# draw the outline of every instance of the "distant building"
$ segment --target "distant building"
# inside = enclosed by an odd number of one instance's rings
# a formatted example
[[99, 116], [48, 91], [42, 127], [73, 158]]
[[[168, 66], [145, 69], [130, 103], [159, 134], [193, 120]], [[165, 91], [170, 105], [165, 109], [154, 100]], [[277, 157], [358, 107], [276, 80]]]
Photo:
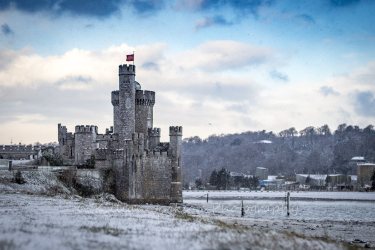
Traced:
[[362, 156], [354, 156], [356, 157], [352, 157], [351, 160], [351, 161], [356, 162], [365, 162], [365, 158]]
[[[301, 185], [307, 185], [311, 187], [309, 188], [316, 189], [322, 189], [327, 187], [328, 189], [349, 190], [355, 190], [356, 188], [357, 176], [353, 175], [333, 174], [324, 175], [316, 174], [310, 174], [312, 175], [304, 174], [296, 174], [296, 181]], [[327, 176], [329, 176], [329, 181], [327, 184]], [[306, 182], [308, 177], [310, 178], [308, 182]]]
[[258, 176], [260, 181], [265, 180], [269, 179], [268, 178], [268, 169], [266, 168], [261, 167], [257, 167], [256, 170], [255, 176]]
[[23, 145], [22, 146], [21, 143], [17, 145], [4, 145], [0, 146], [0, 159], [18, 160], [22, 160], [25, 159], [30, 160], [37, 159], [38, 157], [38, 153], [41, 149], [45, 147], [46, 146], [34, 146], [28, 145], [30, 146]]
[[375, 163], [360, 163], [358, 164], [357, 165], [357, 182], [359, 186], [360, 187], [371, 186], [371, 178], [375, 170]]

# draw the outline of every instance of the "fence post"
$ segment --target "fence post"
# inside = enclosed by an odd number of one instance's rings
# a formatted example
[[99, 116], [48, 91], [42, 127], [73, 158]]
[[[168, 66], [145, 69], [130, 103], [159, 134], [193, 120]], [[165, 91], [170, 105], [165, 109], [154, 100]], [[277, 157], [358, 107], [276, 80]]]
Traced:
[[289, 216], [290, 215], [289, 211], [290, 197], [290, 192], [288, 192], [287, 195], [287, 216]]

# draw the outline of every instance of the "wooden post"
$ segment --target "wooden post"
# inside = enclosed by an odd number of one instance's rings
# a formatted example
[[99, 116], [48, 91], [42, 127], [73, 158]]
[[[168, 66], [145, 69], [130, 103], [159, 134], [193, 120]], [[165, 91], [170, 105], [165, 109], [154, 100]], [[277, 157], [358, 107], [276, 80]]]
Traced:
[[244, 217], [245, 213], [243, 202], [243, 201], [242, 199], [241, 208], [241, 217]]
[[207, 192], [207, 204], [208, 202], [209, 196]]
[[12, 169], [12, 160], [9, 160], [8, 163], [9, 171], [13, 170]]
[[290, 192], [287, 192], [287, 216], [291, 215], [290, 214], [289, 211], [290, 197]]

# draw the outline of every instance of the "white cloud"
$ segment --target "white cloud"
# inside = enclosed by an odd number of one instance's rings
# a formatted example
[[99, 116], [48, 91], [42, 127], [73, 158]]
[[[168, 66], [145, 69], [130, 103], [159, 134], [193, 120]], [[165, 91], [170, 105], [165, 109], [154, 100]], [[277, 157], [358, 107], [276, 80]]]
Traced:
[[267, 63], [275, 55], [276, 51], [275, 49], [248, 44], [235, 41], [209, 41], [200, 45], [195, 49], [184, 52], [176, 56], [174, 63], [185, 69], [188, 68], [193, 68], [204, 71], [217, 71], [237, 69], [249, 66], [260, 65], [258, 64]]
[[[211, 41], [203, 44], [194, 49], [178, 54], [167, 55], [168, 44], [143, 45], [133, 48], [125, 44], [114, 46], [102, 51], [92, 51], [73, 49], [60, 56], [52, 56], [44, 57], [30, 53], [29, 49], [18, 51], [3, 51], [2, 60], [8, 56], [10, 60], [0, 70], [0, 103], [2, 110], [0, 117], [0, 143], [9, 143], [11, 138], [27, 143], [57, 141], [57, 122], [66, 125], [71, 132], [75, 125], [98, 125], [101, 133], [113, 123], [110, 93], [118, 88], [118, 65], [125, 63], [125, 55], [135, 50], [135, 63], [137, 67], [136, 80], [141, 83], [143, 89], [156, 91], [156, 103], [154, 109], [154, 127], [161, 127], [163, 140], [168, 140], [167, 128], [171, 125], [184, 125], [184, 136], [198, 136], [205, 137], [211, 134], [232, 133], [253, 130], [264, 130], [277, 132], [290, 127], [295, 127], [299, 130], [309, 126], [318, 126], [329, 124], [333, 130], [341, 123], [365, 126], [375, 122], [373, 116], [366, 116], [366, 112], [357, 113], [358, 105], [358, 97], [367, 97], [366, 102], [362, 102], [360, 107], [372, 106], [373, 83], [375, 76], [375, 62], [354, 70], [346, 75], [327, 79], [323, 82], [303, 82], [271, 87], [264, 83], [253, 80], [252, 75], [269, 73], [267, 67], [251, 67], [257, 64], [275, 66], [273, 60], [276, 50], [232, 41]], [[322, 95], [321, 91], [324, 86], [340, 95]], [[249, 75], [235, 69], [249, 67]]]

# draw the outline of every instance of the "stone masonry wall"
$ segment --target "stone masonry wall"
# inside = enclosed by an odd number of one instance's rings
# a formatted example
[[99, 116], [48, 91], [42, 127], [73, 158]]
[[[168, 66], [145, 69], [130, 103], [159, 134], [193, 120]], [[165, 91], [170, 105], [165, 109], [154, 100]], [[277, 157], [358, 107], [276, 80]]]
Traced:
[[88, 158], [89, 160], [91, 156], [94, 152], [95, 147], [96, 149], [97, 144], [96, 139], [97, 131], [97, 127], [95, 126], [86, 126], [80, 125], [82, 126], [76, 126], [75, 129], [75, 164], [76, 164], [80, 165], [85, 163]]
[[132, 65], [126, 66], [128, 65], [120, 65], [119, 68], [119, 110], [118, 114], [113, 114], [116, 116], [114, 120], [119, 120], [120, 126], [117, 132], [119, 136], [119, 141], [123, 141], [126, 139], [131, 139], [132, 135], [135, 131], [135, 78], [134, 80], [135, 72], [135, 67]]

